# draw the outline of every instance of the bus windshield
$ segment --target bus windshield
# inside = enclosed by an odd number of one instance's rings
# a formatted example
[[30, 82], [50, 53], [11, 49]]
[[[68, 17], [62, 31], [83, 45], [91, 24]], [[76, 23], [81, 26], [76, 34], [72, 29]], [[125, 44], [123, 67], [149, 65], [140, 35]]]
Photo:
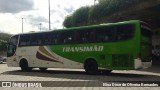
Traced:
[[14, 36], [12, 37], [11, 37], [8, 47], [7, 53], [7, 57], [9, 57], [13, 55], [14, 55], [15, 51], [16, 51], [16, 47], [18, 42], [18, 36]]

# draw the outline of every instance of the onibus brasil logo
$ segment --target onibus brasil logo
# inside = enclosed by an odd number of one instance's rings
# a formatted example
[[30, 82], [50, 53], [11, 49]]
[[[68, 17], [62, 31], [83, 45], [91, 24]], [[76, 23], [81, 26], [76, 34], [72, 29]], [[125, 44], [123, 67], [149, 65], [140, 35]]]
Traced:
[[41, 83], [37, 83], [33, 82], [35, 83], [31, 82], [10, 82], [6, 81], [8, 82], [2, 82], [2, 87], [42, 87]]

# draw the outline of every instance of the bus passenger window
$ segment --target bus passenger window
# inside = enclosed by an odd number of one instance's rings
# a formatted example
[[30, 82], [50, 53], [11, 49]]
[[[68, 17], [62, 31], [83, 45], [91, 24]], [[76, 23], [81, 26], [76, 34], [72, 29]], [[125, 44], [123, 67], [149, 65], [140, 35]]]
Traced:
[[106, 34], [105, 36], [105, 41], [108, 41], [109, 39], [109, 38]]
[[94, 36], [95, 38], [95, 34], [94, 30], [90, 29], [87, 29], [80, 32], [81, 43], [82, 42], [93, 42], [95, 40]]
[[100, 42], [104, 41], [105, 33], [104, 34], [104, 29], [102, 28], [96, 28], [96, 42]]
[[45, 33], [44, 38], [45, 38], [44, 41], [44, 45], [48, 45], [52, 44], [52, 40], [53, 38], [52, 37], [52, 33], [48, 32], [50, 33]]
[[29, 46], [30, 44], [30, 35], [21, 35], [20, 37], [20, 41], [19, 45], [22, 46]]
[[109, 27], [107, 28], [103, 28], [105, 29], [104, 33], [105, 31], [105, 41], [106, 41], [110, 42], [115, 40], [115, 28], [113, 27]]
[[132, 25], [121, 25], [123, 26], [119, 26], [115, 27], [117, 28], [117, 40], [119, 41], [123, 40], [127, 40], [133, 37], [134, 33], [134, 26]]
[[33, 46], [37, 46], [38, 44], [38, 35], [36, 34], [32, 34], [34, 35], [31, 35], [30, 45]]
[[77, 31], [75, 33], [75, 42], [78, 43], [82, 42], [82, 38], [80, 33], [81, 32]]
[[58, 36], [57, 34], [59, 34], [55, 32], [51, 34], [53, 35], [51, 36], [52, 38], [52, 44], [57, 44], [57, 40]]
[[74, 41], [74, 32], [72, 31], [66, 31], [62, 33], [61, 34], [61, 40], [60, 40], [62, 44], [67, 44], [75, 42]]
[[37, 44], [39, 45], [43, 45], [44, 39], [44, 34], [38, 34], [37, 37]]
[[99, 42], [110, 42], [115, 40], [115, 31], [114, 27], [100, 27], [96, 28], [96, 41]]

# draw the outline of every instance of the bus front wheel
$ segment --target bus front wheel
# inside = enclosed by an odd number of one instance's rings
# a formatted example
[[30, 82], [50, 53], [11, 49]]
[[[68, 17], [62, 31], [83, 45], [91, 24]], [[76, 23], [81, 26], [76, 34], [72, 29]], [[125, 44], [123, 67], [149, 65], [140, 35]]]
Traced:
[[20, 66], [22, 71], [29, 71], [33, 69], [30, 67], [28, 67], [28, 62], [25, 60], [21, 60], [20, 62]]
[[93, 75], [98, 73], [98, 66], [95, 60], [88, 60], [90, 61], [86, 61], [85, 65], [84, 63], [84, 68], [87, 74], [89, 74]]

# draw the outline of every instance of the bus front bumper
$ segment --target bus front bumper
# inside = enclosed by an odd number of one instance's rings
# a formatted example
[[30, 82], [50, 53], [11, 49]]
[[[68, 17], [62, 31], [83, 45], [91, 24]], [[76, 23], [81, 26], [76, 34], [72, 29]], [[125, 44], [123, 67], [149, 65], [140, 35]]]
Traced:
[[148, 68], [152, 66], [152, 61], [150, 62], [143, 62], [139, 59], [135, 59], [134, 62], [134, 68], [137, 69], [143, 69]]

